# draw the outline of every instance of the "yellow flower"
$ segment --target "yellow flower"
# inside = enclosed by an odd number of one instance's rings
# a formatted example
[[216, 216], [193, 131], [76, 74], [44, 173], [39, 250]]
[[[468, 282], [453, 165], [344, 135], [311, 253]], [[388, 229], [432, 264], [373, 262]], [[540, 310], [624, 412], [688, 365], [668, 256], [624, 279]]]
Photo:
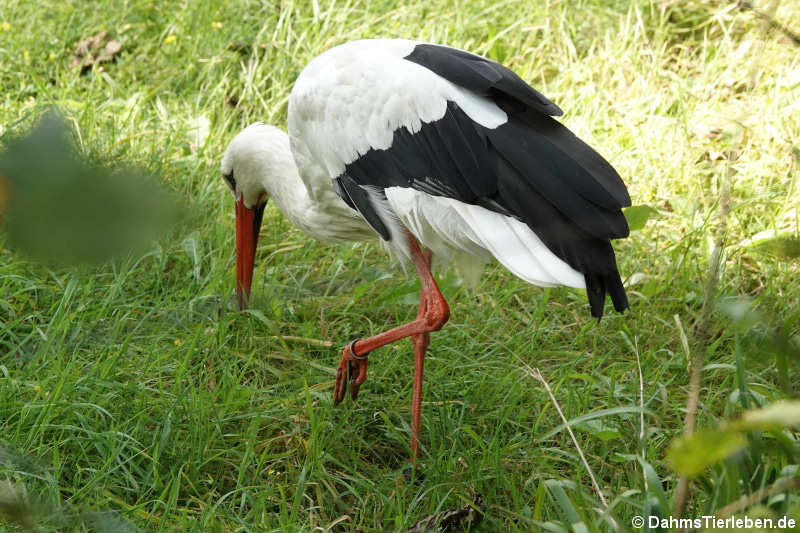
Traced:
[[211, 27], [214, 29], [219, 29], [223, 27], [223, 23], [218, 21], [214, 21], [211, 23]]
[[37, 392], [40, 392], [42, 389], [40, 385], [38, 384], [34, 386], [34, 390]]
[[48, 59], [51, 61], [55, 60], [57, 57], [57, 55], [53, 52], [51, 51], [49, 54]]
[[169, 34], [164, 40], [164, 44], [170, 44], [176, 41], [177, 39], [176, 35], [174, 34]]
[[11, 29], [11, 24], [7, 22], [4, 22], [0, 23], [0, 30], [5, 31], [10, 31]]
[[177, 337], [174, 341], [174, 345], [177, 347], [182, 345], [184, 341], [182, 339], [178, 338]]
[[28, 62], [30, 59], [30, 52], [27, 50], [23, 50], [23, 56], [26, 62]]

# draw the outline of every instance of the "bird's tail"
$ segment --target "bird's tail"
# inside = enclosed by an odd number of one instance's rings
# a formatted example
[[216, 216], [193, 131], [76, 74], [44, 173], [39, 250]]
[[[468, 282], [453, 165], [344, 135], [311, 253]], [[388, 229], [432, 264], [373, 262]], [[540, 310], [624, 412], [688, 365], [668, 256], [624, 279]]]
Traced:
[[600, 273], [589, 273], [585, 275], [586, 289], [592, 316], [600, 319], [603, 315], [606, 293], [610, 295], [613, 304], [616, 311], [622, 312], [629, 307], [627, 296], [618, 271], [616, 270]]

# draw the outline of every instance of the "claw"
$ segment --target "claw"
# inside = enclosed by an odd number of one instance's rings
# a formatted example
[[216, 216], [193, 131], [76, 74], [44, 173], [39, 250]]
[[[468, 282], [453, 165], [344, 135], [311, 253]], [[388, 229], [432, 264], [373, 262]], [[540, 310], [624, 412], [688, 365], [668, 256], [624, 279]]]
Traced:
[[337, 369], [333, 394], [333, 404], [336, 405], [340, 403], [343, 399], [347, 388], [347, 382], [348, 372], [347, 363], [344, 357], [340, 361]]
[[365, 382], [367, 373], [368, 360], [366, 358], [362, 360], [350, 360], [351, 384], [350, 383], [351, 398], [354, 402], [357, 398], [361, 385]]
[[364, 353], [357, 360], [351, 350], [354, 343], [350, 343], [345, 347], [337, 369], [333, 394], [333, 404], [336, 405], [344, 399], [348, 384], [348, 380], [351, 381], [350, 387], [351, 397], [354, 402], [357, 398], [360, 387], [366, 379], [368, 361]]
[[351, 385], [350, 391], [351, 395], [351, 400], [356, 402], [360, 388], [360, 384], [358, 384], [354, 379]]

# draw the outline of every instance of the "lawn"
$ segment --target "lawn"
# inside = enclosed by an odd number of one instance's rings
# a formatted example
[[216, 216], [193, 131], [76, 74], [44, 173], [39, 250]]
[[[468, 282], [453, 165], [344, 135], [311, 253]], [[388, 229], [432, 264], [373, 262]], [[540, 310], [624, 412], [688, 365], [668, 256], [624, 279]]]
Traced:
[[[800, 3], [754, 0], [755, 11], [732, 2], [657, 0], [292, 1], [5, 0], [0, 6], [0, 148], [23, 133], [54, 105], [64, 117], [81, 152], [100, 165], [131, 165], [147, 170], [175, 195], [184, 217], [144, 250], [93, 266], [66, 267], [35, 261], [0, 237], [0, 531], [403, 531], [433, 513], [463, 506], [479, 494], [486, 503], [485, 519], [474, 531], [640, 531], [632, 517], [718, 514], [800, 518], [800, 436], [786, 412], [769, 426], [736, 422], [744, 411], [800, 395], [800, 290], [797, 249], [800, 236], [800, 46], [769, 20], [800, 33]], [[433, 335], [426, 370], [420, 478], [409, 484], [401, 476], [408, 459], [412, 356], [408, 340], [375, 352], [359, 400], [331, 406], [333, 378], [343, 344], [415, 317], [418, 283], [375, 244], [320, 245], [293, 228], [270, 203], [265, 215], [249, 312], [234, 310], [234, 203], [218, 171], [224, 147], [240, 129], [257, 119], [285, 127], [288, 96], [300, 69], [318, 53], [346, 40], [379, 36], [412, 38], [465, 48], [506, 64], [566, 111], [561, 120], [613, 163], [627, 184], [635, 205], [652, 207], [645, 225], [614, 245], [631, 302], [630, 311], [593, 320], [581, 290], [533, 288], [492, 264], [476, 288], [466, 287], [453, 272], [438, 275], [453, 314], [443, 330]], [[684, 433], [688, 399], [696, 399], [698, 438], [670, 445]], [[76, 57], [76, 47], [100, 33], [106, 57]], [[13, 203], [13, 190], [0, 196]]]

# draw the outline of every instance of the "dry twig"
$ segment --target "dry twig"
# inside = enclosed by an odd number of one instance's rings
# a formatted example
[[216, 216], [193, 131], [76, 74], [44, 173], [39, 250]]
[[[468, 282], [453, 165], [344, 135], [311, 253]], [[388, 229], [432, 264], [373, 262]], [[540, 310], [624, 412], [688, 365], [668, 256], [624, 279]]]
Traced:
[[606, 510], [608, 510], [608, 504], [591, 468], [588, 463], [578, 442], [550, 387], [538, 368], [532, 368], [520, 359], [520, 361], [524, 368], [524, 372], [538, 381], [544, 386], [552, 402], [564, 424], [569, 434], [590, 477], [594, 489]]

